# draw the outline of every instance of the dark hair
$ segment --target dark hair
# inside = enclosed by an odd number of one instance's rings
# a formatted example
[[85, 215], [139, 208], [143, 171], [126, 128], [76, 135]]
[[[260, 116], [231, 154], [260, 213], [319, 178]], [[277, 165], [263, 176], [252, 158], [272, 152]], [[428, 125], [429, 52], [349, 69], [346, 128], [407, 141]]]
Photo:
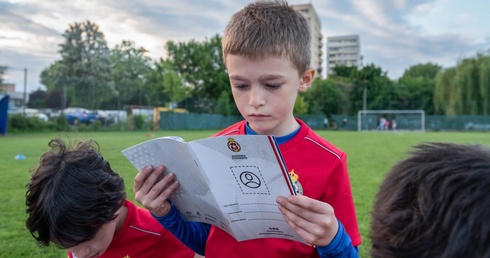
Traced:
[[98, 144], [94, 141], [76, 142], [72, 148], [68, 148], [62, 139], [56, 138], [49, 142], [50, 150], [41, 156], [38, 166], [27, 185], [26, 200], [28, 218], [25, 224], [40, 246], [49, 246], [50, 242], [61, 248], [68, 248], [92, 239], [100, 228], [105, 224], [115, 219], [115, 214], [124, 203], [126, 197], [123, 179], [111, 169], [109, 163], [100, 155]]
[[419, 145], [411, 152], [411, 156], [395, 165], [388, 174], [381, 185], [374, 204], [370, 234], [372, 242], [371, 256], [375, 258], [380, 257], [415, 257], [419, 258], [430, 257], [490, 257], [490, 150], [478, 145], [465, 145], [446, 143], [427, 143]]

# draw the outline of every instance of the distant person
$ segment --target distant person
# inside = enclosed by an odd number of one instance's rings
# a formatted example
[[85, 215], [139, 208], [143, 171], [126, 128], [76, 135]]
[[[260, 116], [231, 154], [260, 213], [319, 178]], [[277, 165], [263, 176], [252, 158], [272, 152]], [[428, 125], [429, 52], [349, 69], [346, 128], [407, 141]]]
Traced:
[[292, 228], [310, 245], [279, 238], [264, 238], [239, 242], [220, 228], [203, 223], [184, 221], [182, 214], [166, 199], [178, 188], [178, 181], [174, 181], [174, 174], [169, 173], [160, 181], [156, 181], [164, 170], [163, 166], [143, 168], [135, 177], [134, 189], [136, 200], [142, 204], [168, 229], [199, 254], [205, 254], [206, 258], [237, 257], [270, 258], [281, 257], [358, 257], [357, 248], [361, 243], [347, 166], [346, 154], [335, 146], [318, 135], [305, 123], [293, 115], [294, 104], [299, 92], [307, 91], [315, 77], [315, 69], [309, 66], [311, 55], [310, 51], [311, 39], [307, 21], [301, 13], [283, 1], [253, 1], [233, 15], [224, 31], [222, 41], [223, 59], [228, 72], [234, 101], [244, 120], [228, 127], [214, 136], [241, 135], [272, 135], [276, 137], [281, 152], [299, 195], [277, 196], [278, 210]]
[[385, 128], [387, 120], [382, 116], [379, 119], [379, 124], [378, 126], [379, 130], [385, 130]]
[[342, 121], [342, 128], [345, 130], [347, 127], [348, 120], [345, 116]]
[[324, 129], [327, 129], [328, 127], [328, 119], [326, 116], [324, 119]]
[[372, 241], [371, 258], [425, 258], [442, 257], [446, 258], [459, 257], [490, 257], [490, 149], [475, 145], [463, 145], [448, 143], [427, 143], [416, 146], [407, 159], [401, 161], [390, 170], [381, 185], [377, 194], [372, 214], [371, 232], [370, 236]]
[[39, 164], [27, 185], [26, 201], [28, 218], [25, 224], [33, 236], [41, 246], [49, 246], [51, 243], [62, 249], [67, 249], [69, 257], [83, 258], [88, 257], [130, 257], [139, 258], [170, 257], [189, 258], [194, 257], [194, 252], [189, 249], [156, 221], [152, 217], [148, 211], [136, 206], [126, 198], [123, 179], [115, 172], [111, 168], [108, 162], [99, 154], [97, 144], [92, 141], [78, 142], [71, 149], [60, 139], [53, 139], [48, 143], [52, 149], [41, 156]]
[[393, 118], [391, 124], [392, 130], [396, 130], [397, 126], [397, 123], [395, 118]]

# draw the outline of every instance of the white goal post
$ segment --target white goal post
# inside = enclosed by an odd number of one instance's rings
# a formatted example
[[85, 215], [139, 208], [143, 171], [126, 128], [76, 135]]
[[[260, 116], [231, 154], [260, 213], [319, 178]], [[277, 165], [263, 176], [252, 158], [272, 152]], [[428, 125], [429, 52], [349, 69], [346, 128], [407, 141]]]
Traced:
[[396, 130], [411, 131], [425, 131], [425, 110], [359, 110], [358, 113], [358, 131], [392, 131]]

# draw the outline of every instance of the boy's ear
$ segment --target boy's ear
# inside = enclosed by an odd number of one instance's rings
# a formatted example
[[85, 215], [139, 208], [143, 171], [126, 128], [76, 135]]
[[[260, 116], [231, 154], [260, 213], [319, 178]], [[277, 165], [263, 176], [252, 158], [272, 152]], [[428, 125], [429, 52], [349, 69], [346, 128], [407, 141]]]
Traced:
[[306, 91], [310, 86], [314, 79], [315, 71], [315, 69], [310, 67], [304, 72], [300, 79], [299, 91], [302, 92]]

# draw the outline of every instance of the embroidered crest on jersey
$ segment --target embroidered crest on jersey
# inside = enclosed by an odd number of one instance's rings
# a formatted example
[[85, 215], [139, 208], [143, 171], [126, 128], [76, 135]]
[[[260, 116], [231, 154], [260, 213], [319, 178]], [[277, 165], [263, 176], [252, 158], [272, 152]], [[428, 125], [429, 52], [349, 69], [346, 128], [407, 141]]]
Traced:
[[241, 146], [232, 138], [230, 138], [232, 137], [228, 138], [228, 142], [227, 145], [230, 150], [234, 152], [239, 152], [241, 150]]
[[289, 172], [290, 177], [293, 184], [295, 188], [296, 193], [300, 195], [303, 195], [303, 188], [299, 181], [298, 182], [299, 176], [294, 172], [294, 168], [293, 170]]

